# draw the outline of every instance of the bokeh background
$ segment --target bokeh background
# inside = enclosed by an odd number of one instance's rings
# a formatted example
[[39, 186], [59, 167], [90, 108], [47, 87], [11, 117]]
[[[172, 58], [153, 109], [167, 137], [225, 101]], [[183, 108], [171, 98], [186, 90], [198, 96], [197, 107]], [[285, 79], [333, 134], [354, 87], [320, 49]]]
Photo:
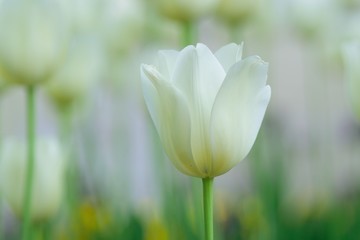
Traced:
[[[61, 81], [57, 86], [40, 85], [36, 95], [37, 136], [65, 139], [63, 146], [67, 154], [67, 168], [64, 180], [65, 191], [60, 208], [55, 215], [45, 221], [33, 223], [40, 230], [33, 239], [144, 239], [148, 240], [185, 239], [203, 239], [201, 180], [180, 174], [165, 156], [142, 97], [139, 68], [141, 63], [153, 63], [158, 49], [182, 49], [186, 44], [205, 43], [213, 51], [231, 42], [244, 43], [244, 56], [257, 55], [269, 63], [268, 83], [272, 89], [272, 97], [260, 132], [253, 148], [248, 157], [229, 172], [215, 179], [215, 239], [360, 239], [360, 123], [351, 99], [343, 50], [349, 41], [360, 41], [360, 0], [215, 0], [210, 1], [110, 0], [59, 0], [63, 24], [71, 25], [63, 41], [66, 48], [63, 58], [52, 71], [49, 81]], [[12, 83], [2, 75], [0, 99], [0, 143], [10, 138], [26, 139], [26, 101], [24, 87]], [[0, 239], [19, 239], [21, 221], [13, 212], [8, 202], [2, 197], [0, 192]], [[1, 0], [0, 5], [5, 10], [7, 0]], [[2, 17], [1, 27], [9, 23]], [[192, 35], [188, 37], [189, 24]]]

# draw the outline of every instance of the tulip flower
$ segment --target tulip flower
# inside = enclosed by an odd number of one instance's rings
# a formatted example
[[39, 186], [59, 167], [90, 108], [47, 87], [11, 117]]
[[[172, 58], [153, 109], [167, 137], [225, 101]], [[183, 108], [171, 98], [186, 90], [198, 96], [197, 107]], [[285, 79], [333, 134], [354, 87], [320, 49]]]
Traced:
[[57, 65], [62, 59], [62, 55], [66, 45], [66, 19], [54, 1], [41, 1], [4, 0], [0, 2], [0, 63], [6, 75], [6, 80], [27, 85], [38, 83], [47, 79]]
[[[63, 193], [64, 181], [64, 175], [65, 165], [63, 153], [60, 149], [59, 145], [54, 139], [40, 139], [37, 143], [36, 148], [34, 169], [33, 190], [30, 213], [32, 221], [39, 221], [48, 219], [56, 213], [61, 203]], [[3, 196], [17, 215], [21, 218], [23, 211], [23, 202], [25, 183], [25, 179], [27, 164], [26, 154], [27, 150], [25, 142], [17, 141], [12, 139], [6, 141], [2, 147], [0, 165], [0, 189]]]
[[202, 17], [212, 12], [218, 4], [219, 0], [198, 0], [194, 1], [190, 0], [155, 0], [155, 5], [160, 13], [166, 17], [173, 20], [177, 21], [182, 24], [183, 32], [183, 36], [182, 43], [184, 46], [195, 43], [197, 38], [196, 35], [196, 21]]
[[51, 79], [45, 85], [48, 94], [57, 106], [61, 108], [68, 107], [78, 100], [81, 99], [95, 87], [97, 81], [100, 77], [104, 58], [103, 56], [102, 49], [99, 44], [95, 39], [88, 37], [81, 37], [74, 39], [70, 47], [65, 61], [55, 72]]
[[145, 101], [158, 132], [165, 150], [177, 169], [188, 175], [202, 178], [218, 176], [228, 171], [244, 158], [249, 152], [255, 140], [265, 113], [270, 97], [270, 87], [266, 85], [268, 63], [263, 62], [257, 55], [242, 59], [242, 45], [230, 44], [220, 49], [214, 55], [203, 43], [196, 46], [189, 46], [179, 52], [170, 50], [159, 52], [158, 66], [142, 65], [141, 72]]
[[334, 6], [333, 2], [325, 0], [314, 1], [312, 0], [295, 0], [290, 2], [290, 7], [289, 11], [294, 22], [296, 28], [304, 39], [310, 40], [316, 39], [320, 37], [324, 34], [327, 27], [334, 17]]
[[257, 0], [220, 0], [220, 2], [218, 6], [217, 11], [218, 14], [222, 19], [230, 24], [235, 24], [244, 22], [255, 15], [258, 8], [260, 2]]
[[343, 47], [342, 51], [344, 63], [346, 77], [347, 83], [347, 88], [349, 95], [350, 102], [353, 108], [356, 117], [360, 122], [360, 68], [359, 70], [360, 62], [360, 42], [358, 41], [346, 43]]
[[172, 19], [182, 21], [191, 21], [204, 15], [208, 13], [214, 9], [218, 3], [218, 0], [198, 0], [194, 1], [190, 0], [155, 0], [156, 6], [161, 13], [166, 16]]
[[144, 21], [145, 23], [144, 14], [144, 9], [142, 8], [141, 1], [137, 0], [109, 0], [104, 3], [101, 22], [101, 34], [105, 43], [105, 45], [108, 49], [109, 56], [117, 57], [130, 49], [134, 46], [134, 43], [137, 43], [143, 31]]
[[214, 54], [203, 44], [195, 46], [188, 46], [179, 52], [171, 50], [159, 51], [157, 65], [141, 65], [141, 76], [145, 101], [166, 152], [168, 156], [178, 170], [185, 174], [203, 179], [205, 233], [206, 239], [213, 239], [212, 222], [212, 186], [213, 178], [225, 173], [246, 157], [255, 141], [257, 135], [270, 99], [271, 91], [270, 87], [266, 85], [268, 65], [257, 56], [253, 56], [242, 59], [242, 45], [230, 44], [223, 47]]

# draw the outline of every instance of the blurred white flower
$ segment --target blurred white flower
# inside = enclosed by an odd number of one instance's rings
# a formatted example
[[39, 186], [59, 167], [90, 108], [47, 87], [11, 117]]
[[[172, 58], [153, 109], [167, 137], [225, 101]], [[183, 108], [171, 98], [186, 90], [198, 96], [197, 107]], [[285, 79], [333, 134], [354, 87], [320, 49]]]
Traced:
[[68, 13], [71, 23], [72, 29], [73, 27], [74, 32], [83, 32], [88, 33], [95, 32], [99, 31], [100, 13], [102, 8], [104, 4], [105, 0], [61, 0], [61, 3]]
[[[39, 139], [36, 146], [33, 189], [32, 194], [31, 219], [35, 221], [44, 220], [54, 215], [60, 206], [63, 194], [65, 165], [63, 152], [61, 151], [59, 143], [53, 139]], [[1, 149], [0, 170], [0, 190], [3, 196], [18, 216], [22, 216], [23, 206], [23, 199], [27, 160], [27, 148], [25, 142], [23, 142], [12, 139], [4, 142]]]
[[289, 2], [291, 3], [289, 11], [289, 17], [292, 18], [298, 31], [300, 32], [305, 39], [312, 39], [322, 35], [327, 28], [328, 24], [332, 22], [329, 20], [333, 18], [334, 5], [332, 0], [319, 0], [315, 1], [311, 0], [293, 0]]
[[268, 65], [257, 56], [253, 56], [242, 59], [242, 45], [230, 44], [223, 47], [214, 54], [203, 43], [196, 46], [188, 46], [179, 52], [171, 50], [159, 51], [157, 66], [142, 65], [141, 74], [145, 101], [167, 154], [179, 171], [189, 175], [204, 178], [217, 176], [225, 173], [246, 157], [255, 140], [264, 116], [265, 111], [269, 102], [271, 93], [270, 87], [266, 85]]
[[255, 15], [258, 9], [260, 3], [259, 0], [220, 0], [220, 2], [217, 9], [217, 13], [221, 18], [227, 22], [231, 23], [235, 23], [244, 22]]
[[347, 83], [347, 88], [349, 95], [350, 102], [353, 108], [355, 114], [359, 121], [360, 121], [360, 41], [353, 41], [347, 43], [343, 45], [342, 54], [344, 62], [345, 71]]
[[183, 21], [190, 21], [210, 13], [210, 12], [214, 10], [219, 1], [217, 0], [194, 0], [196, 1], [190, 0], [154, 0], [159, 11], [164, 15], [172, 19]]
[[7, 75], [6, 80], [24, 84], [33, 84], [47, 79], [61, 59], [66, 43], [66, 20], [55, 0], [51, 1], [40, 0], [38, 1], [4, 0], [0, 3], [0, 64]]
[[77, 100], [81, 99], [95, 87], [98, 80], [100, 79], [104, 62], [103, 52], [99, 42], [93, 38], [82, 36], [74, 39], [68, 51], [68, 53], [63, 64], [56, 70], [54, 75], [46, 85], [46, 89], [48, 94], [58, 107], [69, 106]]
[[104, 6], [102, 16], [101, 34], [104, 38], [105, 45], [108, 49], [108, 54], [117, 56], [122, 53], [128, 51], [134, 44], [139, 42], [140, 38], [143, 28], [145, 19], [144, 18], [145, 13], [142, 4], [137, 0], [109, 0], [104, 2]]

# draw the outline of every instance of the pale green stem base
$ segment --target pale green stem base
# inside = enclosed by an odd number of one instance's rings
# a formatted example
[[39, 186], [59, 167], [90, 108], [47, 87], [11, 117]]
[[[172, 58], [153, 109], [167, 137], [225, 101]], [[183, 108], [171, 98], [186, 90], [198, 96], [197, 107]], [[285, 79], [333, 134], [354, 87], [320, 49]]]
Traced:
[[182, 23], [183, 27], [183, 43], [182, 41], [183, 46], [181, 47], [184, 47], [190, 45], [195, 44], [196, 39], [196, 35], [195, 26], [191, 21], [186, 21]]
[[229, 23], [228, 26], [229, 38], [230, 42], [234, 42], [238, 44], [240, 44], [243, 40], [244, 42], [244, 38], [241, 25], [239, 24]]
[[26, 169], [25, 184], [23, 204], [23, 214], [22, 235], [22, 239], [27, 240], [31, 239], [31, 208], [33, 180], [35, 159], [35, 86], [31, 85], [27, 87], [27, 142], [28, 146], [27, 155], [27, 162]]
[[202, 179], [203, 185], [203, 198], [204, 218], [205, 236], [205, 240], [212, 240], [214, 239], [213, 228], [213, 178], [204, 178]]

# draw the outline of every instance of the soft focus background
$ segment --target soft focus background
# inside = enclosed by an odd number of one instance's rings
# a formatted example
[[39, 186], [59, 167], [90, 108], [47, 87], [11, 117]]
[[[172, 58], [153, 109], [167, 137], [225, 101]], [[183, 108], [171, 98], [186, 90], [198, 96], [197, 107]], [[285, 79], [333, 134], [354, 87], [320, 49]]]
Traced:
[[[244, 43], [244, 56], [259, 55], [270, 64], [268, 82], [272, 89], [272, 97], [260, 132], [253, 148], [248, 157], [229, 172], [215, 179], [215, 239], [360, 239], [360, 123], [351, 103], [342, 51], [348, 41], [360, 41], [360, 1], [354, 0], [232, 0], [213, 0], [210, 8], [205, 1], [115, 0], [59, 0], [65, 13], [62, 20], [71, 26], [66, 38], [68, 42], [63, 61], [59, 62], [49, 78], [61, 83], [53, 86], [41, 85], [37, 93], [37, 136], [64, 139], [68, 159], [64, 198], [57, 214], [45, 222], [33, 223], [43, 225], [45, 229], [36, 239], [142, 239], [150, 240], [183, 239], [202, 239], [201, 180], [180, 174], [165, 156], [142, 97], [139, 68], [141, 63], [152, 63], [158, 49], [182, 49], [186, 44], [205, 43], [213, 51], [230, 42]], [[0, 102], [0, 143], [12, 138], [25, 139], [26, 127], [25, 91], [20, 85], [7, 85], [2, 75]], [[0, 239], [19, 239], [20, 222], [0, 193]], [[174, 10], [163, 6], [178, 3]], [[192, 36], [184, 36], [190, 25]], [[183, 14], [190, 9], [194, 11], [190, 16]], [[76, 97], [70, 96], [73, 90]]]

